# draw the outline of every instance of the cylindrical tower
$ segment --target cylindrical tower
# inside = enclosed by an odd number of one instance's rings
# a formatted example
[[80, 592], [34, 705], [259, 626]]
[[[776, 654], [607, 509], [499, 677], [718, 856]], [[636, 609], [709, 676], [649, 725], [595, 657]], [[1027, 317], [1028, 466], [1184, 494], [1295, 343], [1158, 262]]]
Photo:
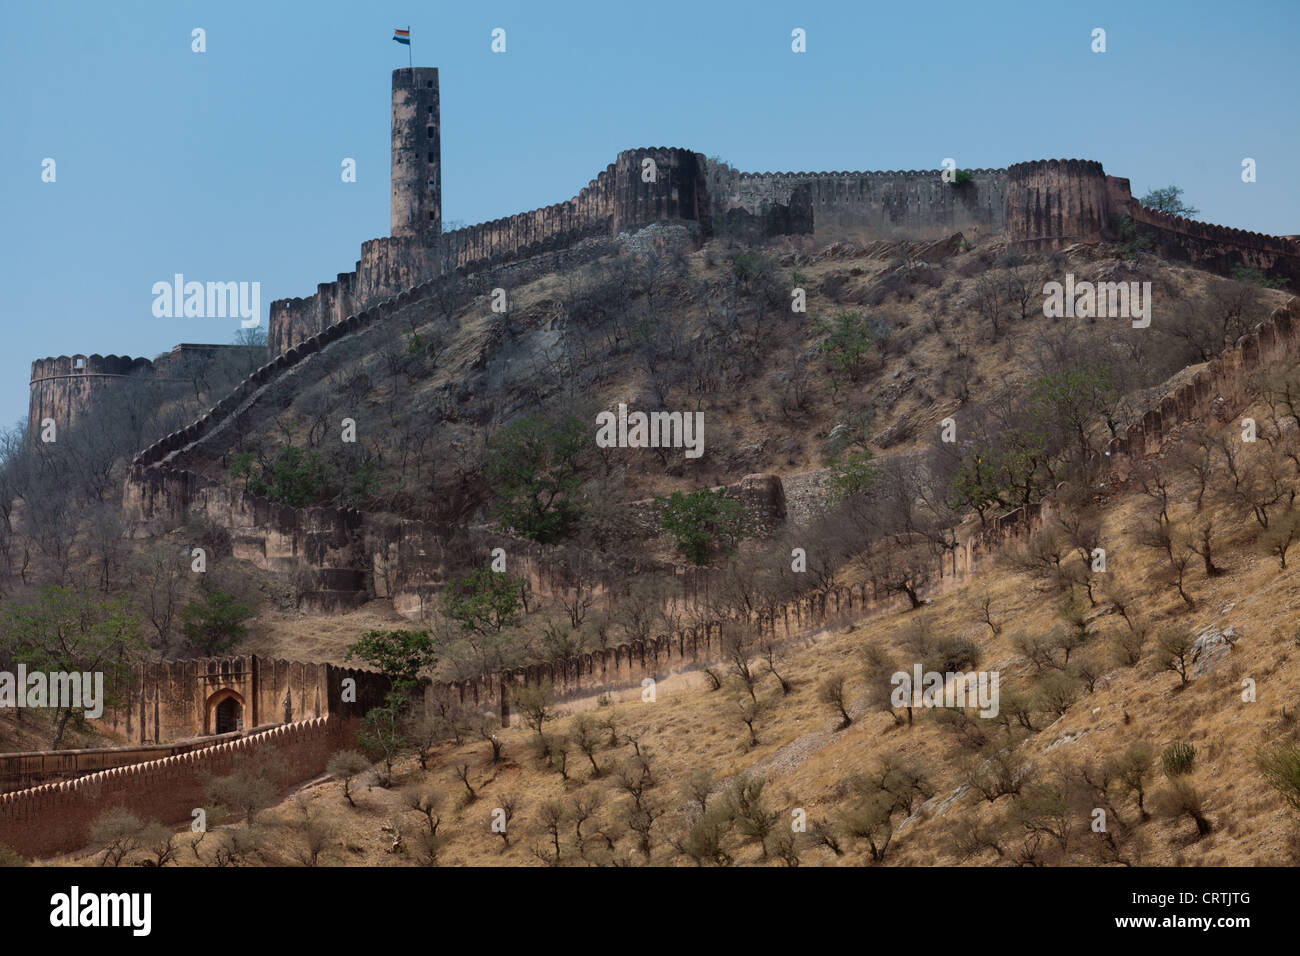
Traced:
[[703, 155], [686, 149], [657, 147], [621, 151], [615, 159], [615, 203], [613, 228], [615, 232], [660, 221], [678, 219], [699, 221], [706, 234], [710, 233], [711, 221], [705, 172], [706, 161]]
[[441, 235], [440, 120], [439, 105], [439, 81], [437, 68], [405, 68], [392, 71], [391, 169], [390, 231], [393, 237], [417, 239], [427, 246], [437, 246]]
[[1096, 161], [1055, 159], [1014, 164], [1008, 167], [1005, 212], [1007, 236], [1015, 244], [1023, 248], [1047, 250], [1058, 249], [1074, 242], [1099, 240], [1108, 233], [1108, 182], [1101, 164]]

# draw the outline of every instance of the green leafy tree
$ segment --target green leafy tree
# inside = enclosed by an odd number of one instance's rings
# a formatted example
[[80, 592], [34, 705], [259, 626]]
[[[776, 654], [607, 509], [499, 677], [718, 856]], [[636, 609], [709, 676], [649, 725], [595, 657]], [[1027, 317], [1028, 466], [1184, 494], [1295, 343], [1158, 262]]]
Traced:
[[1153, 189], [1140, 198], [1139, 202], [1146, 207], [1170, 214], [1187, 218], [1193, 218], [1199, 214], [1200, 210], [1185, 203], [1182, 198], [1183, 190], [1179, 187], [1172, 185], [1159, 189]]
[[663, 529], [672, 535], [679, 553], [697, 565], [706, 564], [715, 553], [730, 554], [734, 551], [742, 532], [743, 520], [743, 508], [739, 502], [727, 497], [722, 489], [716, 490], [702, 489], [688, 494], [676, 492], [667, 498], [656, 499]]
[[[143, 621], [126, 596], [106, 598], [93, 591], [57, 586], [40, 587], [31, 603], [8, 602], [0, 607], [0, 635], [4, 640], [4, 648], [15, 663], [23, 663], [30, 671], [104, 674], [102, 707], [109, 710], [121, 702], [129, 674], [130, 663], [148, 648], [141, 631]], [[59, 748], [68, 723], [80, 709], [62, 705], [52, 699], [54, 727], [51, 748]]]
[[391, 677], [398, 683], [413, 684], [417, 681], [420, 671], [433, 666], [438, 662], [433, 639], [427, 630], [414, 631], [408, 630], [383, 631], [370, 630], [348, 648], [345, 660], [359, 659]]
[[185, 605], [181, 612], [182, 631], [190, 645], [209, 656], [223, 653], [238, 644], [247, 634], [247, 628], [243, 623], [255, 613], [255, 606], [215, 585], [200, 585], [199, 596]]
[[742, 252], [734, 257], [732, 264], [735, 277], [738, 281], [745, 282], [770, 276], [774, 268], [773, 260], [755, 252]]
[[1237, 281], [1260, 286], [1269, 289], [1280, 289], [1286, 286], [1290, 281], [1285, 278], [1271, 279], [1258, 267], [1237, 265], [1232, 268], [1232, 277]]
[[535, 416], [515, 421], [499, 429], [488, 442], [485, 472], [498, 497], [493, 516], [504, 526], [541, 543], [551, 543], [562, 538], [572, 530], [581, 516], [578, 498], [583, 460], [588, 438], [583, 422], [572, 416], [558, 422]]
[[998, 470], [995, 465], [996, 453], [988, 449], [975, 449], [962, 458], [951, 480], [950, 488], [952, 504], [959, 508], [968, 507], [976, 511], [983, 526], [988, 511], [995, 506], [1003, 503], [998, 480]]
[[829, 485], [833, 497], [837, 500], [862, 495], [868, 492], [879, 475], [879, 468], [874, 464], [870, 451], [861, 451], [832, 461], [830, 465]]
[[446, 614], [467, 631], [479, 634], [491, 634], [519, 624], [522, 607], [523, 581], [503, 572], [495, 572], [480, 567], [468, 575], [452, 580], [445, 593], [444, 602]]
[[1088, 426], [1100, 415], [1109, 420], [1109, 414], [1119, 394], [1119, 386], [1114, 372], [1110, 366], [1096, 362], [1086, 362], [1060, 372], [1039, 377], [1032, 385], [1028, 403], [1031, 417], [1048, 429], [1056, 429], [1071, 435], [1078, 444], [1081, 457], [1086, 460], [1090, 450], [1087, 435]]
[[1011, 427], [1005, 430], [996, 449], [990, 449], [988, 453], [996, 474], [996, 483], [1021, 503], [1027, 504], [1041, 495], [1044, 490], [1044, 467], [1049, 461], [1046, 435], [1041, 428]]
[[846, 375], [849, 381], [856, 383], [867, 368], [877, 345], [875, 332], [870, 322], [860, 314], [844, 311], [835, 316], [830, 322], [818, 322], [816, 331], [826, 336], [819, 349], [826, 355], [837, 375]]
[[344, 507], [361, 507], [365, 505], [380, 486], [381, 477], [378, 462], [368, 455], [360, 460], [347, 463], [345, 467], [336, 467], [335, 472], [343, 476], [340, 483], [339, 500]]
[[258, 494], [264, 494], [264, 483], [262, 482], [261, 471], [251, 452], [242, 452], [235, 455], [228, 471], [228, 475], [235, 480], [242, 480], [247, 491]]
[[361, 720], [357, 735], [357, 742], [363, 754], [375, 762], [375, 771], [377, 782], [386, 789], [391, 783], [393, 765], [403, 752], [411, 747], [412, 741], [407, 731], [406, 720], [409, 703], [409, 685], [399, 685], [386, 696], [384, 704], [370, 709]]
[[253, 494], [262, 495], [276, 502], [297, 508], [317, 504], [328, 497], [331, 484], [329, 469], [318, 453], [287, 446], [269, 467], [260, 467], [248, 452], [237, 455], [228, 472], [232, 478], [244, 481], [246, 489]]
[[1138, 235], [1135, 223], [1131, 216], [1124, 216], [1120, 222], [1120, 236], [1122, 241], [1121, 256], [1126, 260], [1136, 260], [1140, 253], [1149, 251], [1154, 247], [1154, 243], [1149, 235]]

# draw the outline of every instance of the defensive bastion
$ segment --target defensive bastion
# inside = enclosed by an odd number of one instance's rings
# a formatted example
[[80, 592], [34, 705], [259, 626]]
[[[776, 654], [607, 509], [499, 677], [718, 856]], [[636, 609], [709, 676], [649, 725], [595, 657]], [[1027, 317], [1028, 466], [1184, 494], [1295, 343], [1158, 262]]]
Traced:
[[[1143, 207], [1132, 195], [1128, 179], [1107, 175], [1100, 163], [1086, 160], [1037, 160], [999, 169], [973, 169], [964, 183], [945, 183], [941, 170], [744, 173], [687, 148], [649, 147], [625, 150], [567, 201], [447, 232], [442, 231], [441, 135], [438, 69], [409, 67], [392, 73], [390, 236], [366, 240], [352, 270], [321, 284], [307, 297], [275, 300], [269, 307], [268, 358], [273, 359], [382, 302], [452, 273], [472, 274], [571, 248], [585, 240], [612, 237], [655, 222], [686, 222], [699, 239], [722, 235], [750, 238], [801, 234], [860, 240], [931, 240], [961, 232], [972, 238], [1001, 237], [1026, 250], [1053, 250], [1078, 242], [1118, 239], [1126, 220], [1163, 256], [1225, 273], [1235, 266], [1255, 267], [1300, 288], [1300, 241], [1188, 220]], [[90, 405], [103, 387], [150, 372], [146, 360], [92, 356], [41, 360], [33, 363], [30, 422], [50, 417], [62, 426]]]

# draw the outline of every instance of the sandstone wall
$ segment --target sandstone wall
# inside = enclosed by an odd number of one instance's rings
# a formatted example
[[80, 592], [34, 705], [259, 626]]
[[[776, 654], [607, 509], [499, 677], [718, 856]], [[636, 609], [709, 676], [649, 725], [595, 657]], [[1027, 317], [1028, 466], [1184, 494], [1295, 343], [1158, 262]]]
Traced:
[[1074, 242], [1100, 240], [1106, 235], [1109, 221], [1107, 179], [1100, 163], [1081, 160], [1044, 160], [1011, 165], [1007, 170], [1006, 222], [1008, 239], [1024, 248], [1044, 250], [1058, 249]]
[[[505, 694], [510, 685], [551, 683], [563, 699], [636, 686], [646, 677], [657, 679], [720, 658], [721, 621], [699, 629], [687, 629], [646, 642], [625, 644], [599, 652], [499, 673], [486, 678], [431, 686], [425, 691], [428, 702], [444, 695], [466, 706], [509, 716]], [[1273, 361], [1292, 361], [1300, 350], [1300, 299], [1294, 298], [1185, 385], [1166, 397], [1106, 450], [1115, 466], [1124, 467], [1123, 459], [1155, 454], [1180, 425], [1214, 416], [1230, 416], [1240, 411], [1248, 398], [1250, 377]], [[958, 548], [936, 556], [929, 583], [921, 595], [932, 598], [960, 585], [982, 571], [1008, 544], [1032, 534], [1050, 517], [1050, 502], [1039, 502], [993, 518], [984, 531], [965, 540]], [[900, 604], [900, 599], [876, 593], [866, 584], [802, 598], [754, 621], [761, 629], [784, 638], [839, 619], [849, 619]]]
[[1236, 266], [1255, 266], [1272, 277], [1290, 279], [1290, 289], [1300, 288], [1300, 245], [1294, 238], [1271, 236], [1191, 220], [1149, 209], [1132, 197], [1128, 179], [1106, 175], [1100, 163], [1077, 160], [1050, 160], [1016, 164], [1007, 169], [1006, 225], [1008, 238], [1023, 249], [1056, 250], [1077, 241], [1120, 240], [1120, 227], [1124, 216], [1133, 219], [1137, 236], [1149, 237], [1161, 257], [1186, 262], [1227, 275]]
[[320, 776], [334, 751], [355, 745], [355, 725], [333, 716], [297, 722], [203, 749], [90, 774], [81, 778], [0, 795], [0, 842], [28, 858], [47, 857], [88, 847], [92, 822], [109, 809], [122, 807], [143, 819], [178, 825], [191, 821], [192, 809], [209, 806], [205, 792], [209, 778], [232, 773], [240, 756], [274, 752], [288, 768], [287, 786]]
[[1191, 220], [1150, 209], [1131, 199], [1118, 205], [1134, 220], [1137, 235], [1150, 237], [1158, 254], [1169, 259], [1185, 262], [1229, 276], [1234, 267], [1255, 267], [1270, 277], [1289, 280], [1286, 288], [1292, 292], [1300, 288], [1300, 242], [1290, 238], [1272, 236]]
[[[997, 235], [1004, 231], [1004, 211], [1007, 186], [1006, 169], [972, 169], [972, 182], [959, 186], [943, 183], [940, 170], [914, 171], [747, 173], [723, 165], [709, 168], [713, 220], [716, 232], [736, 232], [746, 221], [736, 213], [773, 223], [788, 223], [787, 232], [809, 232], [828, 239], [850, 236], [858, 240], [939, 239], [960, 231], [970, 236]], [[771, 226], [763, 226], [760, 233], [777, 231]]]
[[1239, 412], [1248, 400], [1252, 376], [1273, 363], [1293, 361], [1300, 350], [1300, 298], [1291, 298], [1286, 305], [1275, 310], [1270, 317], [1199, 371], [1192, 379], [1165, 397], [1122, 435], [1111, 442], [1107, 453], [1112, 457], [1137, 458], [1157, 453], [1179, 426], [1195, 421], [1227, 420]]
[[51, 417], [59, 428], [65, 428], [77, 421], [94, 405], [99, 395], [106, 389], [120, 386], [131, 381], [141, 381], [154, 373], [153, 363], [146, 359], [115, 355], [103, 356], [96, 354], [44, 358], [32, 362], [29, 386], [29, 435], [38, 428], [43, 419]]
[[[289, 573], [309, 571], [317, 586], [302, 595], [304, 607], [322, 613], [337, 613], [376, 597], [390, 599], [398, 613], [414, 617], [431, 604], [451, 578], [472, 564], [486, 566], [494, 548], [505, 549], [508, 573], [527, 581], [531, 594], [550, 598], [571, 593], [578, 572], [597, 595], [616, 595], [627, 580], [646, 574], [672, 575], [678, 584], [679, 599], [691, 605], [706, 600], [712, 575], [708, 569], [687, 568], [640, 556], [596, 554], [571, 546], [548, 546], [490, 529], [424, 522], [339, 508], [290, 508], [232, 486], [209, 483], [193, 472], [156, 466], [134, 472], [125, 494], [133, 515], [153, 533], [179, 526], [188, 512], [198, 513], [230, 531], [234, 556], [267, 570]], [[764, 475], [756, 488], [745, 485], [746, 511], [755, 527], [771, 527], [781, 500], [779, 480]]]
[[[374, 672], [324, 663], [307, 663], [248, 655], [232, 657], [140, 662], [132, 666], [124, 703], [97, 722], [101, 730], [133, 744], [158, 744], [215, 733], [215, 704], [232, 695], [240, 707], [243, 729], [331, 716], [347, 720], [359, 719], [369, 707], [381, 703], [391, 684], [387, 678]], [[341, 698], [344, 679], [355, 680], [355, 700], [346, 702]]]
[[[321, 284], [314, 295], [300, 299], [284, 299], [271, 302], [268, 343], [273, 356], [296, 346], [356, 312], [365, 311], [381, 299], [405, 291], [438, 276], [457, 270], [467, 274], [570, 247], [584, 239], [607, 236], [656, 221], [676, 219], [699, 221], [707, 229], [709, 211], [703, 173], [705, 158], [688, 150], [660, 147], [625, 151], [571, 200], [441, 234], [437, 241], [417, 237], [383, 238], [366, 241], [353, 273], [339, 274], [334, 282]], [[654, 182], [645, 181], [643, 163], [653, 160]]]
[[0, 754], [0, 792], [27, 789], [53, 781], [70, 779], [113, 768], [173, 756], [236, 739], [242, 735], [238, 731], [203, 739], [164, 744], [123, 747], [42, 751]]
[[[313, 297], [272, 302], [269, 341], [272, 356], [284, 351], [380, 299], [452, 270], [476, 271], [566, 247], [586, 238], [611, 235], [653, 222], [672, 220], [698, 222], [701, 235], [724, 234], [756, 239], [771, 235], [813, 233], [826, 238], [852, 237], [859, 240], [940, 239], [960, 231], [972, 238], [1003, 235], [1024, 249], [1054, 250], [1074, 242], [1118, 238], [1117, 218], [1129, 214], [1166, 254], [1224, 272], [1236, 264], [1258, 265], [1273, 275], [1300, 278], [1300, 244], [1288, 238], [1267, 236], [1170, 217], [1139, 206], [1128, 193], [1127, 181], [1107, 176], [1099, 162], [1080, 160], [1038, 160], [999, 169], [971, 169], [972, 181], [959, 187], [942, 182], [940, 170], [908, 171], [749, 173], [709, 161], [687, 149], [656, 147], [624, 151], [572, 200], [442, 234], [439, 249], [415, 239], [376, 239], [365, 243], [356, 270], [320, 286]], [[645, 160], [653, 160], [654, 182], [646, 181]]]
[[[871, 584], [837, 587], [825, 593], [810, 594], [743, 621], [719, 621], [576, 656], [504, 671], [471, 680], [429, 684], [424, 688], [426, 708], [432, 710], [440, 697], [468, 708], [500, 715], [505, 723], [511, 719], [507, 698], [510, 687], [551, 684], [560, 701], [640, 686], [644, 679], [662, 680], [668, 676], [722, 660], [724, 627], [741, 623], [783, 640], [885, 610], [907, 606], [906, 598], [877, 591]], [[932, 598], [964, 583], [1012, 539], [1024, 537], [1039, 528], [1045, 516], [1041, 506], [1035, 504], [993, 519], [986, 531], [948, 552], [936, 555], [922, 594]]]
[[241, 346], [182, 343], [153, 360], [123, 356], [80, 355], [43, 358], [32, 363], [29, 387], [29, 436], [36, 437], [42, 419], [52, 418], [60, 429], [73, 425], [100, 403], [107, 392], [127, 389], [135, 401], [156, 403], [178, 397], [191, 388], [194, 374], [206, 364], [247, 349]]

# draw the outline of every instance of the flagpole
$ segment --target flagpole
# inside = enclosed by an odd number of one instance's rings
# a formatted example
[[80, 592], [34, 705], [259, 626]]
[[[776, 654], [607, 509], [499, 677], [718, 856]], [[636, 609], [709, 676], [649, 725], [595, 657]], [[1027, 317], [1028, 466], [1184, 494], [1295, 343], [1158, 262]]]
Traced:
[[[410, 27], [408, 23], [407, 32], [408, 30], [408, 67], [413, 71], [413, 58], [410, 40]], [[413, 78], [413, 87], [414, 85], [414, 76]]]

